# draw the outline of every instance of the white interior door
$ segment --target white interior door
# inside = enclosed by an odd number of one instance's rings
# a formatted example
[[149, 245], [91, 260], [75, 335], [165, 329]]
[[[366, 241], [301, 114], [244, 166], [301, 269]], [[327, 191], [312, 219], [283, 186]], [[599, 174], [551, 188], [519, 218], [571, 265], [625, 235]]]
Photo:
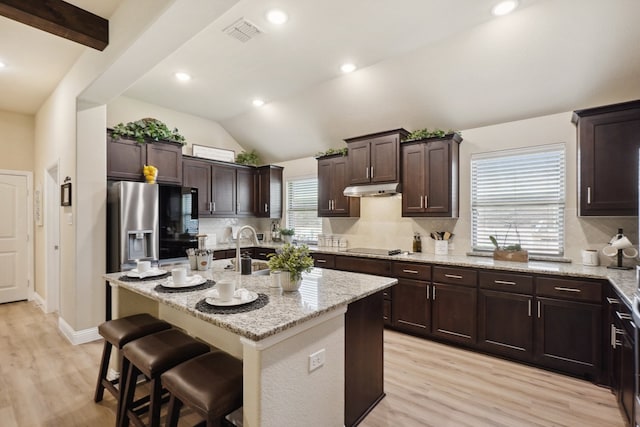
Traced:
[[27, 176], [0, 174], [0, 227], [0, 276], [0, 303], [3, 303], [27, 299], [28, 295], [28, 235], [27, 220], [28, 216], [27, 199]]

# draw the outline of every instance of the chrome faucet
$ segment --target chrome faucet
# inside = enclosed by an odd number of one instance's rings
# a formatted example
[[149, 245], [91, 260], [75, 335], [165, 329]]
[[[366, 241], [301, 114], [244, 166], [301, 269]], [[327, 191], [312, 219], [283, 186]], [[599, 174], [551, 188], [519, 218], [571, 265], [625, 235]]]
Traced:
[[241, 259], [240, 248], [240, 241], [242, 232], [246, 229], [250, 230], [253, 234], [253, 238], [255, 246], [259, 245], [257, 237], [256, 231], [253, 227], [248, 225], [244, 225], [239, 229], [237, 233], [236, 244], [236, 260], [235, 271], [240, 271], [240, 263]]

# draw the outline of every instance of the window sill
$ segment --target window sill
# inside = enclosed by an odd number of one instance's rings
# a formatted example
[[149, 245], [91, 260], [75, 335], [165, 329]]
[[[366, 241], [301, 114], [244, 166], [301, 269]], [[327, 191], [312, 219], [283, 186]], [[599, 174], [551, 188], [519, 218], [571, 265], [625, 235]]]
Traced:
[[[533, 255], [529, 255], [529, 260], [532, 261], [556, 262], [561, 263], [572, 263], [572, 260], [567, 258], [561, 257], [549, 256]], [[486, 257], [493, 257], [493, 253], [491, 252], [472, 251], [466, 253], [467, 256]]]

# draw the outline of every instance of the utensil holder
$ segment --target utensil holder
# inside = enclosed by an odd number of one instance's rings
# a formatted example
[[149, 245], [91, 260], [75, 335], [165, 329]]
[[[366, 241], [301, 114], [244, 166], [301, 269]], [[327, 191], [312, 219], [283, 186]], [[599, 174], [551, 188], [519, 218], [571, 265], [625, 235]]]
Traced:
[[447, 255], [448, 253], [448, 241], [446, 240], [436, 240], [435, 243], [435, 254], [438, 255]]

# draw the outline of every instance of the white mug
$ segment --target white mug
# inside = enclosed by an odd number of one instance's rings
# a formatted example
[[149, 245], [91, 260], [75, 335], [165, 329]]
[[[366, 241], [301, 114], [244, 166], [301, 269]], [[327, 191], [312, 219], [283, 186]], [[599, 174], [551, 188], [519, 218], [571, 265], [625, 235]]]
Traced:
[[623, 257], [628, 258], [636, 258], [638, 255], [638, 250], [633, 247], [630, 247], [622, 249]]
[[186, 268], [182, 267], [177, 267], [179, 268], [173, 268], [171, 271], [173, 282], [174, 284], [179, 285], [183, 284], [186, 282], [187, 274]]
[[582, 264], [586, 266], [595, 266], [599, 265], [598, 250], [588, 249], [586, 250], [582, 250]]
[[151, 268], [151, 261], [137, 261], [137, 265], [136, 270], [137, 268], [138, 273], [143, 273], [149, 271]]
[[235, 282], [227, 280], [222, 280], [217, 282], [215, 286], [218, 291], [218, 296], [220, 301], [224, 302], [232, 300], [235, 290]]
[[629, 239], [625, 236], [622, 237], [610, 243], [612, 244], [610, 245], [617, 249], [623, 249], [632, 247], [633, 245]]

